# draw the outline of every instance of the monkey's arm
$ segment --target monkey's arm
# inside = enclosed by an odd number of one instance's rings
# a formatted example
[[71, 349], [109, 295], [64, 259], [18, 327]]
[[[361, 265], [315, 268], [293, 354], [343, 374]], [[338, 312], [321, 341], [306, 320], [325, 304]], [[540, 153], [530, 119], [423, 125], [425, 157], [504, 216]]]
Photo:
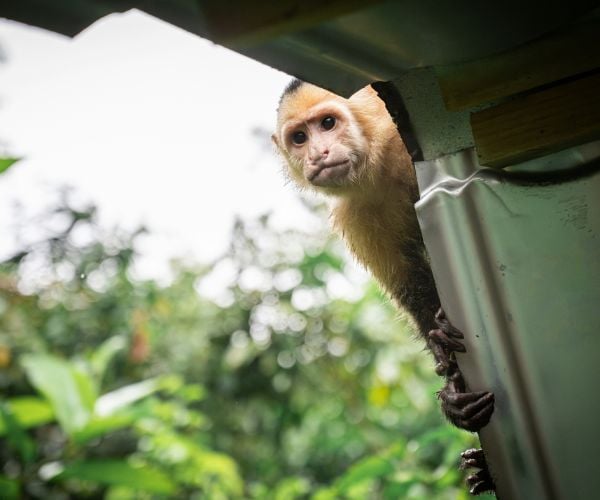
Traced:
[[[444, 311], [440, 308], [434, 318], [438, 328], [429, 332], [430, 347], [437, 361], [436, 372], [440, 374], [438, 370], [446, 366], [448, 367], [443, 374], [446, 379], [446, 385], [438, 394], [443, 412], [450, 421], [459, 428], [474, 432], [478, 431], [488, 423], [494, 410], [494, 394], [487, 391], [478, 391], [472, 392], [468, 391], [466, 383], [455, 359], [454, 352], [466, 352], [464, 345], [455, 339], [463, 337], [462, 333], [450, 324], [445, 315]], [[436, 351], [441, 351], [441, 361], [437, 360]], [[454, 346], [460, 346], [459, 350]]]
[[[436, 362], [436, 373], [446, 379], [445, 385], [438, 394], [443, 412], [448, 420], [457, 427], [474, 432], [479, 430], [489, 422], [494, 409], [494, 394], [486, 391], [470, 392], [456, 361], [454, 352], [466, 352], [465, 346], [460, 342], [465, 336], [450, 323], [441, 307], [434, 280], [424, 249], [419, 243], [411, 245], [411, 250], [405, 253], [411, 262], [408, 278], [401, 287], [396, 298], [413, 317]], [[495, 491], [495, 486], [482, 449], [470, 449], [461, 454], [461, 468], [476, 468], [480, 469], [466, 479], [471, 494], [477, 495], [487, 491]]]
[[[435, 373], [446, 378], [446, 384], [439, 394], [444, 414], [457, 427], [472, 431], [477, 431], [488, 423], [494, 408], [494, 395], [486, 391], [468, 392], [467, 387], [456, 361], [455, 352], [466, 352], [465, 348], [461, 341], [465, 336], [460, 331], [451, 325], [442, 309], [424, 244], [417, 221], [416, 213], [412, 207], [411, 213], [406, 213], [406, 218], [415, 221], [414, 228], [404, 235], [399, 249], [403, 258], [408, 264], [402, 283], [394, 283], [390, 288], [394, 297], [412, 316], [417, 324], [420, 333], [433, 355], [436, 362]], [[401, 95], [391, 82], [376, 82], [371, 85], [383, 102], [396, 127], [397, 132], [408, 151], [413, 162], [423, 158], [417, 141], [414, 135]], [[410, 195], [414, 203], [419, 197], [416, 180]]]
[[[436, 373], [446, 379], [445, 385], [438, 394], [443, 412], [450, 422], [460, 428], [474, 432], [479, 430], [489, 422], [494, 409], [494, 394], [486, 391], [470, 392], [456, 361], [455, 352], [466, 352], [465, 348], [461, 341], [465, 336], [450, 323], [441, 307], [430, 266], [421, 240], [411, 243], [409, 250], [404, 252], [411, 264], [406, 281], [402, 285], [396, 298], [413, 317], [436, 362]], [[471, 493], [475, 495], [488, 491], [494, 491], [495, 487], [482, 450], [472, 449], [464, 452], [461, 457], [461, 468], [474, 467], [480, 469], [466, 479]]]
[[436, 373], [446, 378], [446, 384], [438, 394], [443, 412], [450, 422], [460, 428], [471, 431], [477, 431], [488, 423], [494, 408], [494, 397], [492, 393], [485, 391], [470, 392], [456, 361], [455, 352], [466, 352], [465, 348], [461, 341], [463, 334], [450, 323], [440, 306], [440, 302], [422, 241], [412, 241], [409, 248], [404, 250], [404, 255], [409, 259], [408, 275], [405, 281], [399, 288], [396, 298], [400, 303], [413, 317], [436, 362]]

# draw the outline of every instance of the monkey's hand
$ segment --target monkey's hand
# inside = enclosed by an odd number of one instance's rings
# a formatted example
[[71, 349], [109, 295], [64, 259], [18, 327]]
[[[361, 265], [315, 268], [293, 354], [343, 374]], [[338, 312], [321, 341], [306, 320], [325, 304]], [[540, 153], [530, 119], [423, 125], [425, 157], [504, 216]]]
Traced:
[[459, 341], [464, 338], [463, 333], [452, 325], [446, 317], [445, 312], [440, 308], [435, 316], [435, 322], [438, 328], [430, 331], [427, 337], [428, 346], [432, 352], [436, 363], [435, 372], [441, 376], [446, 376], [458, 369], [453, 352], [466, 352], [466, 347]]
[[465, 383], [459, 370], [458, 369], [448, 377], [446, 385], [438, 394], [441, 404], [442, 410], [450, 422], [459, 428], [474, 432], [478, 431], [488, 423], [494, 410], [494, 397], [493, 393], [485, 391], [469, 392], [465, 392]]
[[443, 412], [452, 424], [460, 428], [475, 432], [488, 424], [494, 409], [494, 395], [488, 391], [467, 392], [466, 385], [455, 358], [454, 352], [466, 352], [464, 345], [459, 341], [465, 336], [450, 323], [441, 307], [435, 316], [435, 322], [438, 328], [429, 332], [428, 343], [436, 361], [436, 374], [446, 377], [447, 383], [438, 394]]
[[[436, 361], [436, 373], [446, 377], [446, 385], [438, 394], [443, 412], [451, 423], [460, 428], [474, 432], [488, 424], [494, 410], [494, 394], [486, 391], [467, 392], [467, 386], [455, 358], [455, 352], [467, 352], [461, 341], [465, 336], [450, 323], [441, 307], [435, 316], [435, 322], [438, 328], [429, 332], [428, 337], [428, 344]], [[461, 468], [478, 468], [479, 470], [467, 477], [466, 481], [471, 494], [478, 495], [487, 491], [495, 491], [495, 487], [482, 449], [470, 449], [461, 454]]]
[[481, 469], [467, 477], [466, 481], [469, 488], [469, 492], [474, 495], [478, 495], [484, 492], [495, 491], [495, 485], [491, 475], [482, 449], [473, 449], [475, 448], [467, 450], [461, 454], [460, 469], [474, 468]]

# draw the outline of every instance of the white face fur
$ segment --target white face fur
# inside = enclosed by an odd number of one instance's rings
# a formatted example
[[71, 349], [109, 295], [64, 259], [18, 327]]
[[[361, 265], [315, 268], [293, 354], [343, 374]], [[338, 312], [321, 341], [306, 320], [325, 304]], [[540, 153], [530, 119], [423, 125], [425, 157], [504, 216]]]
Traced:
[[364, 162], [367, 142], [357, 122], [348, 106], [342, 101], [333, 98], [319, 102], [300, 113], [297, 112], [283, 122], [276, 141], [289, 164], [290, 176], [302, 186], [307, 186], [334, 193], [353, 186]]

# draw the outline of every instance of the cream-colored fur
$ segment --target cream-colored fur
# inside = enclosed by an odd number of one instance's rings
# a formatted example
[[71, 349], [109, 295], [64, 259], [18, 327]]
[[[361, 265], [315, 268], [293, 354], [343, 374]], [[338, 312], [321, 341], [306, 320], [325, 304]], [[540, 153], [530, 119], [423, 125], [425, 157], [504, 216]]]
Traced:
[[[285, 161], [286, 173], [300, 188], [323, 192], [331, 198], [331, 217], [334, 228], [340, 233], [359, 262], [366, 266], [387, 291], [394, 296], [407, 278], [407, 261], [404, 251], [412, 242], [419, 239], [419, 230], [413, 206], [417, 196], [416, 180], [409, 155], [382, 101], [371, 87], [364, 87], [347, 100], [323, 89], [306, 83], [283, 98], [278, 111], [277, 131], [272, 137]], [[320, 187], [312, 185], [305, 175], [307, 162], [306, 148], [297, 147], [289, 141], [288, 134], [310, 122], [333, 114], [340, 122], [339, 142], [348, 150], [352, 163], [351, 171], [342, 185]]]

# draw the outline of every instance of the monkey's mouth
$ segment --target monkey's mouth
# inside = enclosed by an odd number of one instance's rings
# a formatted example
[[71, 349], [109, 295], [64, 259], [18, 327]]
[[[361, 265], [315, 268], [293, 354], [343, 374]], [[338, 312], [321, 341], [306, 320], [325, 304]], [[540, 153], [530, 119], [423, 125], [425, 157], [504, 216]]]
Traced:
[[350, 169], [350, 160], [344, 160], [344, 161], [332, 164], [322, 165], [307, 177], [308, 181], [314, 185], [319, 186], [328, 186], [339, 185], [342, 180], [346, 177]]

